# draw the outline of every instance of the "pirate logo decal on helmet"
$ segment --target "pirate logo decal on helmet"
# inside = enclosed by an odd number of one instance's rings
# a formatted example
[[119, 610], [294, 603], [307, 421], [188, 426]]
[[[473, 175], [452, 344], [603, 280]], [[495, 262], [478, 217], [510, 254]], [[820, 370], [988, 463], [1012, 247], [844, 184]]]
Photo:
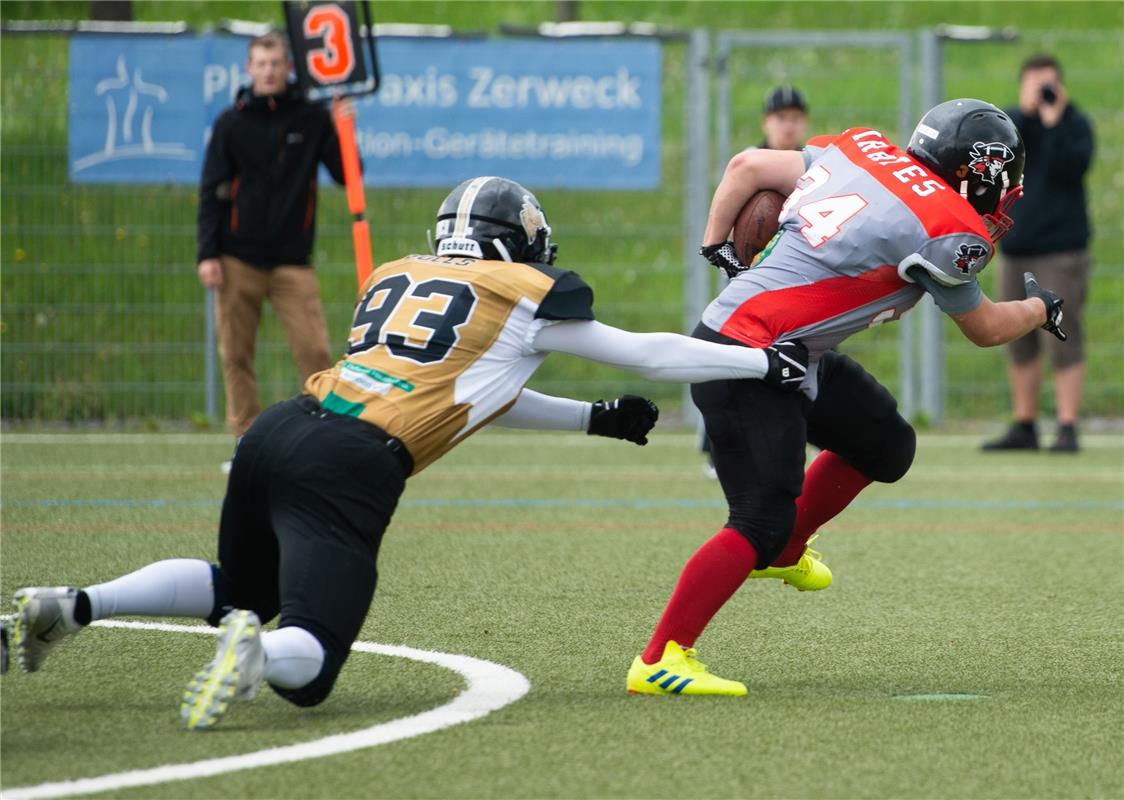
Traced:
[[1014, 160], [1015, 155], [1011, 148], [1002, 142], [992, 142], [986, 143], [978, 141], [974, 143], [970, 153], [972, 158], [968, 166], [970, 170], [978, 175], [981, 181], [991, 185], [996, 185], [996, 179], [1003, 173], [1005, 165]]
[[983, 245], [977, 244], [973, 244], [961, 243], [954, 257], [954, 264], [957, 269], [965, 275], [973, 274], [976, 264], [987, 255], [987, 250]]
[[519, 219], [526, 234], [528, 243], [534, 242], [540, 230], [545, 231], [549, 237], [551, 230], [546, 221], [544, 213], [531, 196], [526, 194], [522, 197], [523, 202], [519, 215]]

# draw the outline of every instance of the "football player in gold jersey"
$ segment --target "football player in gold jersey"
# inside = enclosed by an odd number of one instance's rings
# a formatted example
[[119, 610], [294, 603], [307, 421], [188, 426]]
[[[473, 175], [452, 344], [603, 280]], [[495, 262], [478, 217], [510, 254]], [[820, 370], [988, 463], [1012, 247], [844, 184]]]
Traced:
[[[537, 198], [515, 181], [481, 176], [458, 185], [439, 207], [434, 255], [412, 255], [378, 266], [361, 290], [345, 354], [332, 368], [309, 377], [302, 395], [267, 408], [238, 442], [221, 514], [217, 564], [191, 559], [163, 560], [107, 583], [86, 587], [32, 587], [16, 592], [15, 648], [22, 670], [36, 671], [57, 642], [95, 620], [117, 615], [192, 616], [220, 626], [217, 655], [187, 686], [180, 713], [189, 730], [212, 727], [233, 699], [252, 699], [264, 681], [283, 698], [305, 707], [326, 699], [366, 616], [375, 589], [378, 547], [407, 480], [484, 425], [579, 431], [645, 444], [659, 412], [649, 400], [633, 396], [591, 403], [542, 395], [523, 386], [550, 352], [564, 352], [639, 373], [653, 380], [684, 382], [758, 378], [782, 391], [797, 389], [806, 374], [807, 355], [803, 345], [791, 341], [763, 349], [717, 344], [668, 333], [631, 333], [594, 321], [592, 291], [577, 274], [555, 268], [551, 231]], [[261, 624], [281, 614], [278, 629], [262, 634]]]

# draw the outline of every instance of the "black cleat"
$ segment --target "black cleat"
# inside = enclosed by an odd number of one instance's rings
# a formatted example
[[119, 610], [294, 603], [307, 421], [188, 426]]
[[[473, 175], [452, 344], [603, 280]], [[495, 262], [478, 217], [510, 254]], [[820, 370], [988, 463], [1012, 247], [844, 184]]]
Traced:
[[1025, 423], [1015, 422], [1004, 435], [997, 439], [984, 443], [980, 450], [987, 451], [1039, 450], [1037, 431], [1034, 423]]
[[1059, 424], [1057, 428], [1056, 438], [1053, 444], [1049, 447], [1050, 452], [1061, 453], [1076, 453], [1080, 449], [1078, 443], [1075, 425], [1071, 424]]

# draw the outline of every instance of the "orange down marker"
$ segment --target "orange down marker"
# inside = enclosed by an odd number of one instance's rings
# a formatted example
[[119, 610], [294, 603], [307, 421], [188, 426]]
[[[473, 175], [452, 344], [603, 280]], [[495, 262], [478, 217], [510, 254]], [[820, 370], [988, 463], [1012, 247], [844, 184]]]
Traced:
[[346, 191], [349, 210], [353, 217], [352, 232], [358, 285], [361, 289], [373, 270], [372, 252], [369, 225], [365, 217], [365, 196], [362, 181], [358, 148], [355, 136], [355, 123], [353, 114], [341, 113], [339, 102], [332, 105], [332, 115], [336, 126], [340, 144]]

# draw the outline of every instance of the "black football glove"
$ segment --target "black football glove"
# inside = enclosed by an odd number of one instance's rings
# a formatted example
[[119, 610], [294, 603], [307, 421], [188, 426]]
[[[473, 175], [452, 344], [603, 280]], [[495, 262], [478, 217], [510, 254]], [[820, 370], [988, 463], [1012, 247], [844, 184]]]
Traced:
[[656, 424], [659, 414], [658, 407], [650, 399], [632, 395], [624, 395], [614, 400], [608, 401], [600, 400], [592, 404], [588, 434], [626, 440], [639, 445], [647, 445], [646, 436]]
[[808, 350], [799, 340], [778, 342], [764, 349], [768, 362], [768, 370], [763, 379], [766, 383], [777, 388], [794, 391], [799, 388], [807, 373], [809, 357]]
[[1043, 289], [1038, 283], [1033, 273], [1024, 271], [1024, 280], [1027, 298], [1035, 297], [1043, 301], [1046, 308], [1046, 321], [1041, 327], [1062, 341], [1066, 341], [1068, 336], [1060, 326], [1063, 316], [1061, 309], [1064, 300], [1056, 294], [1047, 289]]
[[733, 243], [729, 241], [700, 247], [699, 254], [705, 258], [714, 266], [724, 271], [728, 277], [732, 278], [750, 268], [742, 263], [736, 255]]

